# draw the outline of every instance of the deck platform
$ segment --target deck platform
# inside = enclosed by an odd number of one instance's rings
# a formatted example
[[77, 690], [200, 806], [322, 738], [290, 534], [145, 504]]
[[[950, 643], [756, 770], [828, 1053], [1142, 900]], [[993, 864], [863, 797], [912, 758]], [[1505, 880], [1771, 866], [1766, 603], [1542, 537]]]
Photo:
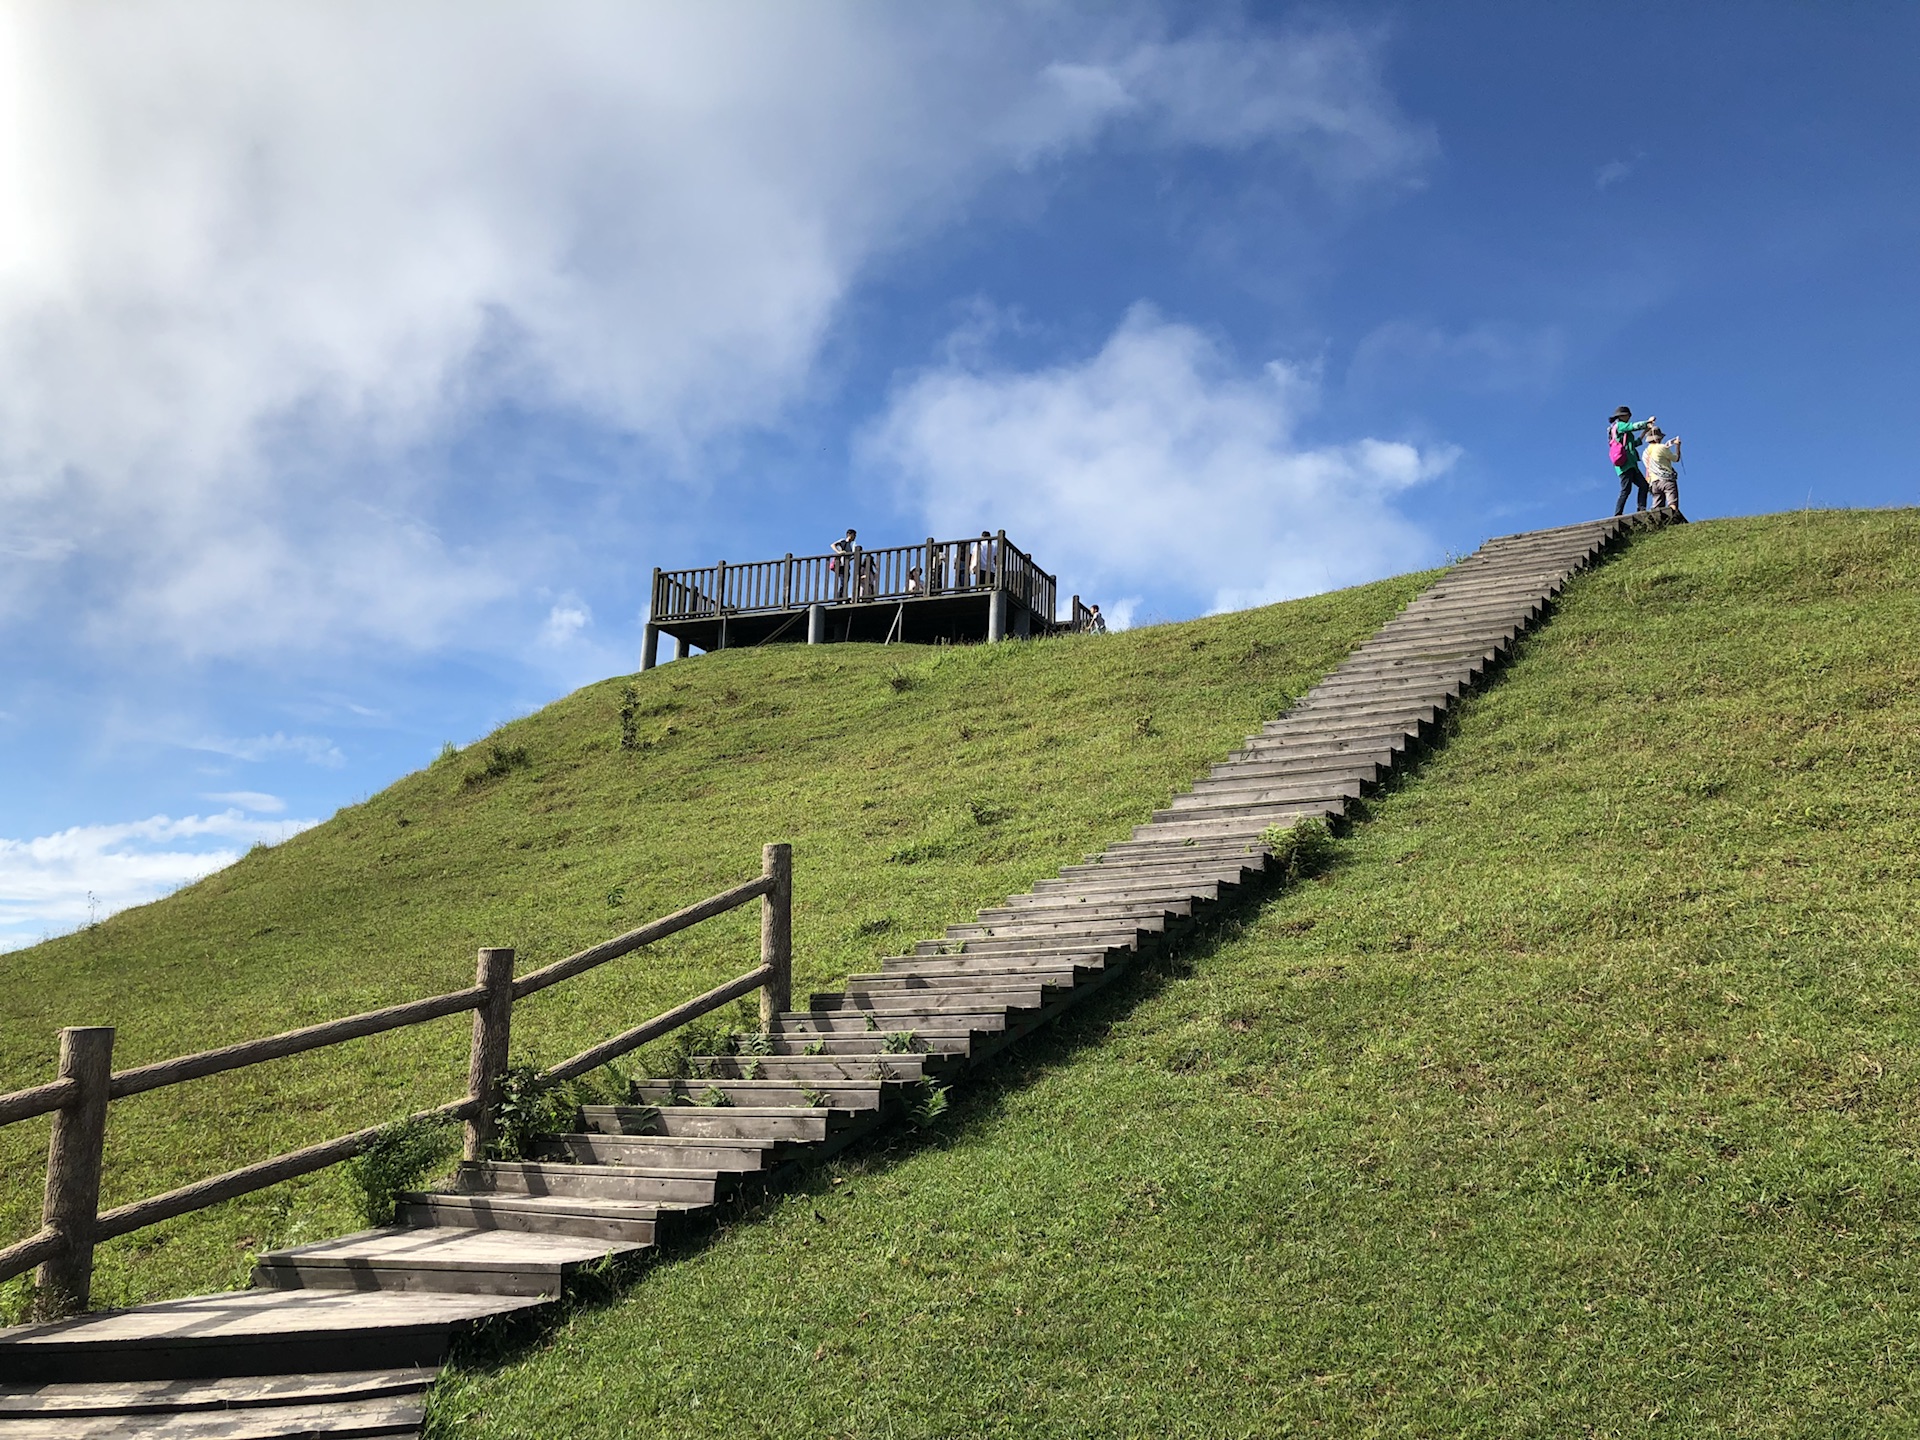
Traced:
[[1060, 633], [1084, 627], [1088, 613], [1075, 595], [1065, 619], [1056, 618], [1057, 580], [999, 532], [966, 540], [940, 541], [931, 537], [919, 544], [742, 563], [654, 572], [641, 669], [654, 667], [662, 634], [675, 640], [675, 658], [684, 658], [694, 649], [709, 651], [774, 643], [973, 643]]

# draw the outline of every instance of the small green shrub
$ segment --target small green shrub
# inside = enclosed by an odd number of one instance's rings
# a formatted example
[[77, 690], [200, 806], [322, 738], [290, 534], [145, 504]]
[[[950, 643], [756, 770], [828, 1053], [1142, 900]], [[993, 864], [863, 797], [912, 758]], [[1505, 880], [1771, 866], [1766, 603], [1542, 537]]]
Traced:
[[619, 748], [626, 751], [632, 751], [640, 748], [638, 725], [640, 698], [634, 685], [630, 681], [623, 686], [620, 694], [619, 721]]
[[501, 1079], [499, 1097], [493, 1109], [494, 1135], [487, 1152], [490, 1159], [513, 1161], [526, 1158], [539, 1136], [571, 1129], [582, 1094], [575, 1083], [556, 1085], [541, 1081], [539, 1067], [525, 1061], [510, 1065]]
[[451, 1157], [456, 1145], [456, 1122], [446, 1117], [414, 1118], [395, 1122], [383, 1128], [368, 1147], [343, 1165], [343, 1173], [362, 1221], [369, 1226], [382, 1226], [392, 1223], [399, 1196], [418, 1187], [428, 1175]]
[[1321, 872], [1329, 866], [1337, 852], [1336, 844], [1324, 820], [1309, 817], [1301, 819], [1286, 827], [1275, 825], [1263, 832], [1262, 843], [1270, 852], [1278, 875], [1283, 883], [1290, 883]]
[[467, 788], [475, 788], [492, 780], [501, 778], [518, 769], [530, 768], [531, 762], [527, 747], [523, 745], [505, 746], [491, 741], [485, 763], [477, 769], [466, 772], [462, 777], [462, 785]]
[[949, 1109], [949, 1087], [935, 1085], [930, 1081], [922, 1080], [914, 1089], [908, 1102], [907, 1114], [910, 1121], [916, 1128], [927, 1129], [937, 1124]]

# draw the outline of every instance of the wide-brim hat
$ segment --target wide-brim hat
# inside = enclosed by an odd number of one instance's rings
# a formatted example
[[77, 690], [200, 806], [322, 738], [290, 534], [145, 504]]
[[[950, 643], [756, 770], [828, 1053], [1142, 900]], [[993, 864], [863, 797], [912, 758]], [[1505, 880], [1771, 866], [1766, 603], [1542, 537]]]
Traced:
[[1615, 420], [1627, 419], [1631, 418], [1631, 411], [1629, 407], [1623, 405], [1616, 409], [1611, 418]]

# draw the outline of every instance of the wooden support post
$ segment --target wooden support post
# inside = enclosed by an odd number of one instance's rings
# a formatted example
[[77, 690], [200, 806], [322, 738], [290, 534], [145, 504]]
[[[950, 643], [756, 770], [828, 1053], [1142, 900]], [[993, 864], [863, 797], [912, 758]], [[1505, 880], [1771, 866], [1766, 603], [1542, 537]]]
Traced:
[[682, 636], [675, 636], [675, 643], [674, 658], [676, 661], [688, 659], [691, 647], [688, 640]]
[[1077, 593], [1071, 596], [1071, 605], [1069, 613], [1069, 624], [1071, 630], [1076, 632], [1080, 629], [1079, 622], [1081, 607], [1081, 600]]
[[773, 971], [760, 993], [760, 1025], [763, 1032], [771, 1031], [779, 1014], [791, 1008], [791, 911], [792, 889], [791, 846], [786, 843], [771, 843], [763, 847], [763, 874], [773, 880], [773, 888], [762, 898], [761, 963]]
[[823, 604], [816, 602], [808, 606], [807, 642], [810, 646], [827, 643], [826, 609]]
[[929, 596], [935, 593], [935, 561], [937, 542], [934, 537], [930, 536], [926, 539], [925, 556], [922, 570], [923, 580], [922, 593]]
[[997, 586], [989, 594], [988, 631], [987, 638], [990, 643], [1005, 640], [1007, 632], [1007, 592]]
[[59, 1077], [79, 1082], [72, 1099], [54, 1113], [45, 1178], [43, 1225], [62, 1239], [62, 1251], [38, 1266], [38, 1310], [44, 1319], [83, 1311], [88, 1306], [107, 1111], [110, 1095], [113, 1027], [68, 1027], [60, 1032]]
[[648, 622], [644, 627], [640, 669], [644, 672], [656, 667], [660, 633], [658, 625]]
[[476, 984], [488, 991], [487, 997], [474, 1012], [468, 1087], [469, 1096], [478, 1103], [478, 1111], [465, 1125], [464, 1158], [468, 1161], [484, 1160], [495, 1131], [493, 1109], [499, 1098], [499, 1085], [508, 1063], [513, 997], [512, 991], [515, 951], [510, 948], [483, 948], [478, 951]]
[[782, 603], [783, 608], [791, 607], [793, 598], [793, 554], [789, 552], [784, 556], [782, 590]]

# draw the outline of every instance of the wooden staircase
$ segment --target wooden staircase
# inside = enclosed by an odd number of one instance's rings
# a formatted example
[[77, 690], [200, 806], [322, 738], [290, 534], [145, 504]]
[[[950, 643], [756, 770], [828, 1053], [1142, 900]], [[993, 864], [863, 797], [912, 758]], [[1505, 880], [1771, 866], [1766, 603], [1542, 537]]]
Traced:
[[252, 1288], [0, 1332], [0, 1440], [139, 1435], [247, 1437], [416, 1435], [427, 1385], [454, 1337], [502, 1314], [554, 1302], [580, 1270], [644, 1252], [669, 1227], [867, 1134], [1121, 974], [1151, 945], [1260, 881], [1270, 867], [1264, 832], [1305, 819], [1334, 820], [1390, 774], [1537, 621], [1567, 581], [1646, 517], [1625, 517], [1495, 539], [1446, 573], [1298, 702], [1121, 842], [994, 908], [775, 1019], [764, 1034], [736, 1036], [734, 1051], [695, 1059], [696, 1078], [646, 1081], [627, 1105], [584, 1108], [577, 1132], [544, 1137], [534, 1160], [463, 1163], [449, 1191], [405, 1196], [393, 1226], [262, 1255]]

